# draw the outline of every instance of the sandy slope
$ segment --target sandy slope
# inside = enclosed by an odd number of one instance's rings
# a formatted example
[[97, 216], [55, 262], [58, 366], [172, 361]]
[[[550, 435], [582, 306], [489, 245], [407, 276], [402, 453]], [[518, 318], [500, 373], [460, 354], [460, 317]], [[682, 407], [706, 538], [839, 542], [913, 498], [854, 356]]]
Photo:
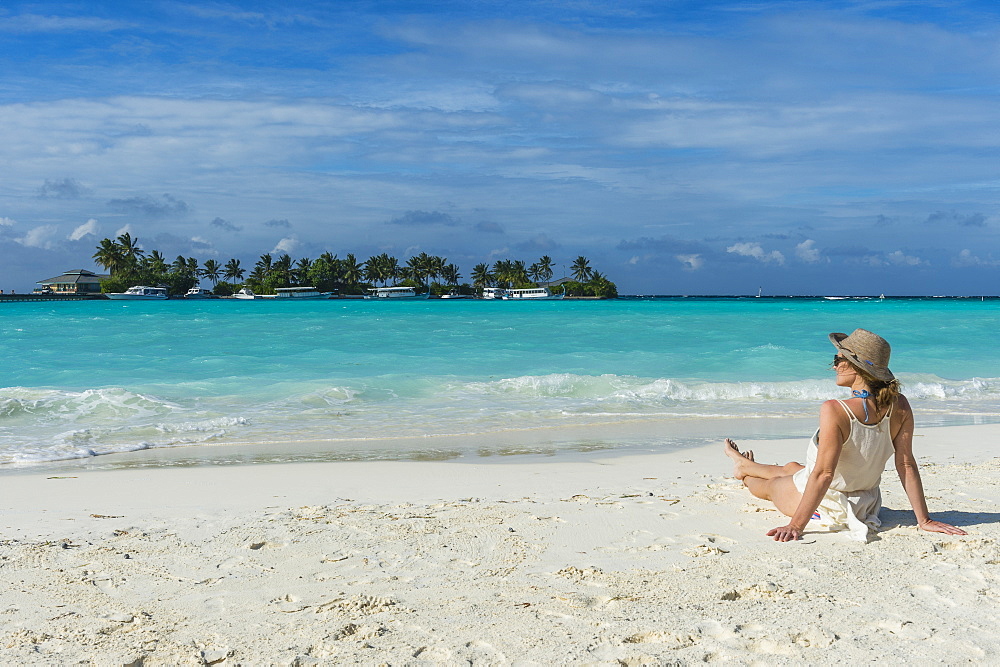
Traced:
[[[838, 534], [809, 533], [800, 543], [777, 544], [763, 534], [783, 520], [729, 478], [730, 464], [716, 447], [670, 454], [511, 463], [336, 463], [13, 475], [1, 477], [0, 604], [0, 662], [17, 663], [178, 664], [682, 664], [723, 659], [741, 663], [861, 662], [953, 663], [1000, 661], [1000, 460], [983, 454], [999, 429], [989, 426], [929, 430], [918, 446], [932, 513], [969, 530], [969, 537], [939, 536], [917, 531], [894, 472], [884, 475], [886, 528], [866, 546]], [[751, 443], [760, 460], [798, 458], [805, 440]]]

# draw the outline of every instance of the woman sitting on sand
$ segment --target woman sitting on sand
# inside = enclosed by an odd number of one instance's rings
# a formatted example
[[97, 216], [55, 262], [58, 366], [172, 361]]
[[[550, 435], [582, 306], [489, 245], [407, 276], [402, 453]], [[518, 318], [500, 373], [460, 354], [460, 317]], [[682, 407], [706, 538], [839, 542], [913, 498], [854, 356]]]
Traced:
[[853, 399], [827, 401], [821, 406], [819, 427], [809, 443], [806, 466], [793, 462], [781, 466], [756, 463], [751, 451], [741, 453], [733, 441], [726, 438], [724, 451], [735, 463], [735, 475], [756, 497], [772, 501], [780, 512], [792, 518], [787, 525], [767, 531], [777, 542], [799, 539], [810, 520], [829, 530], [849, 530], [853, 539], [867, 542], [868, 530], [880, 527], [878, 513], [881, 507], [880, 478], [888, 458], [894, 455], [896, 468], [921, 530], [958, 535], [967, 534], [963, 530], [929, 517], [916, 459], [912, 453], [913, 415], [908, 400], [899, 392], [899, 383], [888, 368], [890, 349], [888, 342], [870, 331], [857, 328], [850, 336], [832, 332], [829, 337], [837, 351], [833, 362], [837, 385], [852, 389]]

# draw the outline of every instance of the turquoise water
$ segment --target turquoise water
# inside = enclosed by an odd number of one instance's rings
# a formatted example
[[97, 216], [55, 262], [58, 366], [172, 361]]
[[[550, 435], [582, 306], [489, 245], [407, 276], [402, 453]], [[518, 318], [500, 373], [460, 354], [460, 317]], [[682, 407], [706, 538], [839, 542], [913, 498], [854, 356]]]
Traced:
[[844, 393], [831, 383], [829, 332], [869, 327], [894, 344], [892, 365], [925, 426], [1000, 420], [1000, 351], [993, 342], [1000, 325], [999, 301], [936, 299], [887, 300], [751, 299], [626, 299], [611, 301], [425, 301], [394, 303], [346, 300], [295, 302], [216, 300], [211, 301], [18, 303], [0, 304], [0, 464], [18, 464], [185, 446], [186, 456], [196, 461], [209, 444], [268, 451], [275, 460], [294, 459], [303, 442], [327, 458], [405, 458], [433, 450], [443, 456], [468, 453], [480, 435], [535, 444], [538, 451], [586, 446], [559, 434], [599, 425], [660, 425], [656, 436], [601, 438], [587, 446], [652, 448], [703, 443], [712, 421], [740, 419], [741, 435], [784, 435], [771, 418], [813, 417], [820, 401]]

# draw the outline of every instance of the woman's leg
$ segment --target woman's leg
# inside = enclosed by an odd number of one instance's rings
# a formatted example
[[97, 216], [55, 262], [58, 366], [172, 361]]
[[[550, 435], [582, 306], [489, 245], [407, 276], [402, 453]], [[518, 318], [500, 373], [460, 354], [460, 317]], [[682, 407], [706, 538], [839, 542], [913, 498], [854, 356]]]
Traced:
[[777, 509], [788, 516], [792, 516], [798, 505], [801, 495], [791, 478], [793, 474], [805, 467], [797, 462], [791, 462], [781, 466], [761, 464], [740, 452], [733, 440], [726, 438], [724, 452], [734, 461], [734, 476], [742, 482], [754, 496], [774, 503]]

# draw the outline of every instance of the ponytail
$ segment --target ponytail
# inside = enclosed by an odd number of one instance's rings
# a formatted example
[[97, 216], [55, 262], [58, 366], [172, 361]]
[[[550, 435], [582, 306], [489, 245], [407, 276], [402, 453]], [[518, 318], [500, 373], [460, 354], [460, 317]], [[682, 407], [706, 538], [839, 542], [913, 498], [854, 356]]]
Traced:
[[870, 390], [871, 395], [875, 403], [876, 410], [880, 412], [892, 405], [901, 394], [902, 386], [900, 382], [896, 379], [889, 381], [885, 381], [874, 377], [864, 369], [855, 366], [855, 370], [859, 373], [866, 382]]

